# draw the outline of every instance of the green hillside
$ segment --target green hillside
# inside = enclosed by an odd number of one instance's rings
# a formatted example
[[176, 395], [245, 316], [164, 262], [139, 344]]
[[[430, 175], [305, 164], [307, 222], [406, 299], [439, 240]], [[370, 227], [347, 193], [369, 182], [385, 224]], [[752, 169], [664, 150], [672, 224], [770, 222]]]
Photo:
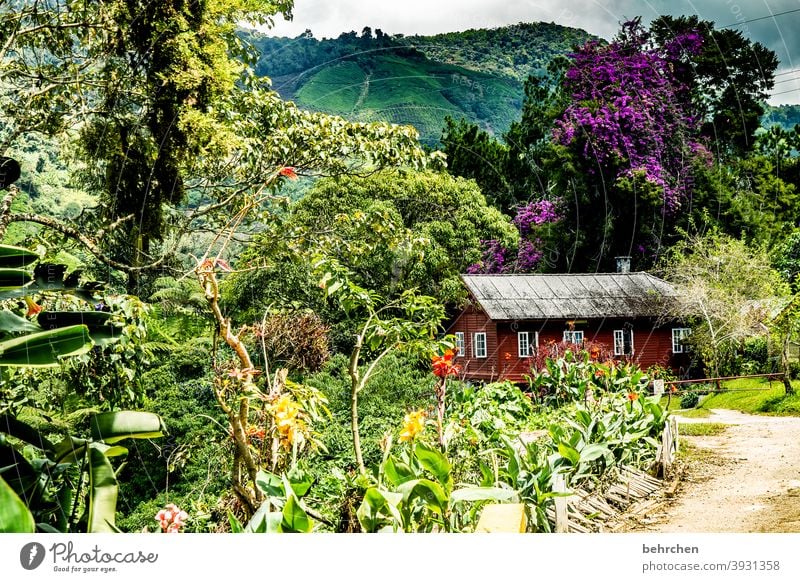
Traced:
[[445, 116], [466, 117], [493, 133], [503, 132], [518, 115], [522, 102], [522, 85], [511, 79], [500, 78], [423, 59], [410, 59], [388, 53], [376, 55], [368, 59], [345, 60], [334, 63], [309, 76], [292, 97], [302, 106], [344, 116], [357, 121], [386, 121], [403, 124], [412, 124], [419, 130], [423, 141], [431, 145], [438, 143]]
[[272, 78], [275, 89], [285, 98], [296, 101], [302, 107], [341, 115], [356, 121], [384, 121], [414, 125], [419, 130], [422, 141], [430, 146], [438, 144], [445, 117], [465, 118], [494, 135], [501, 135], [520, 114], [523, 98], [523, 81], [530, 74], [542, 71], [552, 57], [568, 53], [572, 47], [592, 37], [583, 31], [550, 24], [539, 23], [424, 37], [391, 36], [366, 28], [358, 35], [354, 32], [345, 33], [334, 39], [317, 40], [308, 33], [293, 39], [268, 37], [258, 34], [248, 34], [248, 39], [260, 53], [256, 71]]

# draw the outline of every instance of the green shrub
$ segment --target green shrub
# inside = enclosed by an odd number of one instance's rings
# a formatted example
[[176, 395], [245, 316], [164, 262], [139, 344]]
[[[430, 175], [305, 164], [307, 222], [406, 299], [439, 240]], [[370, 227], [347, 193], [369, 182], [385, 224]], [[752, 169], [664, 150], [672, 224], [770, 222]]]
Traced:
[[700, 396], [698, 392], [687, 392], [681, 396], [680, 404], [682, 409], [689, 409], [694, 408], [698, 405]]

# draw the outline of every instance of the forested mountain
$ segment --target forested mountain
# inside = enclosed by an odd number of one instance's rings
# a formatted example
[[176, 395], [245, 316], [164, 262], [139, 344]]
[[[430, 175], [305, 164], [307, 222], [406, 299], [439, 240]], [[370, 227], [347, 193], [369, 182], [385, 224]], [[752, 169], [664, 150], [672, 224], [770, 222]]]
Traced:
[[[315, 39], [309, 31], [297, 38], [271, 37], [252, 32], [240, 33], [258, 50], [257, 74], [272, 78], [274, 88], [283, 96], [304, 108], [340, 115], [355, 121], [385, 121], [416, 126], [424, 144], [437, 147], [446, 117], [463, 118], [499, 138], [521, 114], [524, 97], [524, 82], [529, 75], [545, 76], [548, 63], [555, 57], [568, 54], [588, 40], [600, 40], [583, 30], [540, 21], [490, 29], [477, 29], [426, 36], [389, 35], [378, 29], [365, 28], [359, 33], [351, 31], [332, 38]], [[783, 105], [768, 108], [762, 122], [767, 128], [775, 123], [789, 130], [800, 121], [800, 106]]]
[[465, 118], [494, 135], [501, 135], [519, 115], [524, 97], [523, 83], [529, 74], [541, 73], [554, 56], [563, 55], [592, 37], [584, 31], [546, 23], [536, 23], [427, 36], [390, 36], [380, 31], [365, 27], [359, 35], [355, 32], [344, 33], [335, 39], [316, 40], [309, 33], [293, 39], [268, 37], [258, 34], [247, 35], [260, 54], [256, 73], [272, 77], [274, 87], [284, 98], [294, 100], [302, 107], [342, 115], [354, 121], [386, 121], [417, 126], [424, 144], [433, 145], [438, 143], [445, 117]]
[[782, 129], [789, 130], [793, 129], [795, 125], [800, 124], [800, 105], [781, 105], [777, 106], [767, 106], [765, 114], [762, 119], [762, 125], [767, 128], [778, 124]]
[[534, 23], [521, 23], [511, 26], [489, 29], [473, 29], [430, 36], [409, 36], [399, 40], [409, 46], [413, 46], [432, 60], [457, 65], [468, 69], [511, 77], [523, 82], [531, 74], [544, 74], [548, 64], [554, 57], [572, 52], [575, 46], [581, 46], [588, 40], [597, 38], [583, 30], [550, 23], [538, 22]]

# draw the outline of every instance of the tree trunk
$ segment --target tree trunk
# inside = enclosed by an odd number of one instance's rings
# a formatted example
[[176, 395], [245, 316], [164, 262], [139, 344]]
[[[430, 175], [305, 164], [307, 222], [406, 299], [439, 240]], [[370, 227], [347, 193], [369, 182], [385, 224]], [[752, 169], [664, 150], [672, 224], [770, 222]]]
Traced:
[[358, 415], [358, 386], [354, 383], [351, 394], [351, 427], [355, 456], [359, 471], [363, 476], [366, 472], [361, 449]]
[[793, 395], [795, 391], [791, 383], [789, 365], [788, 351], [789, 347], [789, 338], [787, 333], [787, 336], [783, 342], [781, 357], [781, 361], [783, 376], [783, 381], [786, 395]]
[[359, 339], [350, 358], [349, 373], [351, 381], [351, 429], [355, 456], [360, 474], [364, 475], [366, 472], [361, 449], [358, 415], [358, 393], [362, 385], [358, 367], [362, 338]]

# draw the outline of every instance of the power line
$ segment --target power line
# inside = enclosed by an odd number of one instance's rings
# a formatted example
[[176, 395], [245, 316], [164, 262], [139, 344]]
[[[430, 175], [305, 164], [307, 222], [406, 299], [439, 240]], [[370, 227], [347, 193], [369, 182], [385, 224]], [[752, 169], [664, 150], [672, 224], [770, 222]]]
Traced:
[[748, 23], [762, 20], [797, 12], [800, 12], [800, 8], [794, 9], [761, 17], [750, 19], [720, 27], [722, 29], [738, 26]]
[[786, 79], [775, 82], [773, 85], [783, 84], [784, 83], [796, 81], [800, 80], [800, 77], [794, 77], [792, 78]]
[[775, 77], [786, 76], [784, 75], [800, 72], [800, 68], [798, 69], [794, 69], [780, 73], [775, 74], [774, 77]]
[[791, 93], [796, 93], [800, 94], [800, 89], [792, 89], [794, 90], [789, 90], [771, 94], [771, 97], [774, 97], [780, 95]]

